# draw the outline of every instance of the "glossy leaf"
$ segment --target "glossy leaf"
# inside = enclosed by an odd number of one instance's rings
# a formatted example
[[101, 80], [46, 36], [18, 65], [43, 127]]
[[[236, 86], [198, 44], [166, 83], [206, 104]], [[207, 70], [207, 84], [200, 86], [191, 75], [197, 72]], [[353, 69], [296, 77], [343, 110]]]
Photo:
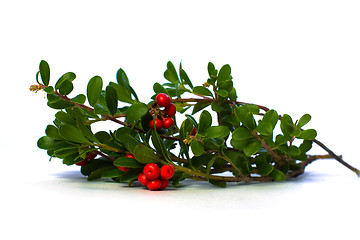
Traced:
[[50, 150], [57, 149], [70, 146], [69, 145], [69, 144], [63, 141], [56, 140], [47, 136], [43, 136], [38, 140], [37, 145], [40, 149]]
[[103, 81], [101, 77], [99, 76], [93, 76], [89, 81], [87, 87], [87, 95], [88, 101], [91, 106], [93, 106], [96, 104], [102, 90], [103, 85]]
[[135, 101], [131, 98], [131, 94], [128, 89], [120, 85], [113, 82], [110, 82], [109, 85], [115, 88], [116, 92], [117, 92], [117, 96], [119, 101], [128, 103], [132, 103]]
[[55, 85], [55, 90], [56, 90], [60, 89], [62, 84], [66, 81], [68, 81], [72, 82], [76, 77], [76, 75], [72, 72], [68, 72], [64, 74], [58, 79], [58, 80]]
[[215, 67], [213, 63], [209, 62], [207, 67], [209, 76], [211, 77], [214, 73], [215, 71]]
[[115, 115], [117, 111], [118, 103], [118, 98], [116, 89], [112, 86], [108, 85], [106, 88], [105, 92], [105, 96], [106, 106], [107, 106], [109, 110], [111, 115]]
[[113, 164], [116, 166], [124, 167], [135, 168], [139, 168], [144, 167], [144, 165], [140, 163], [136, 160], [132, 158], [124, 157], [120, 157], [116, 159]]
[[204, 146], [199, 141], [195, 140], [193, 140], [190, 145], [192, 151], [195, 156], [199, 156], [203, 154], [204, 152]]
[[132, 124], [138, 121], [140, 121], [143, 116], [149, 111], [149, 107], [145, 104], [140, 102], [137, 102], [133, 104], [128, 108], [126, 112], [126, 122]]
[[284, 181], [285, 179], [285, 174], [281, 171], [277, 169], [274, 168], [272, 172], [268, 175], [270, 176], [276, 181]]
[[243, 105], [245, 106], [236, 107], [234, 111], [235, 115], [237, 118], [243, 125], [251, 130], [252, 130], [256, 127], [256, 123], [253, 115], [254, 113], [258, 113], [259, 109], [257, 106], [253, 105]]
[[39, 70], [41, 78], [42, 81], [45, 86], [48, 86], [49, 85], [50, 77], [50, 70], [49, 65], [45, 60], [41, 60], [40, 64], [39, 65]]
[[85, 125], [82, 120], [78, 117], [76, 120], [77, 126], [80, 131], [83, 135], [84, 136], [90, 140], [90, 141], [95, 142], [99, 142], [95, 136], [92, 132], [89, 126], [85, 126]]
[[266, 122], [270, 124], [272, 129], [272, 131], [275, 127], [279, 119], [278, 113], [274, 110], [270, 110], [266, 112], [263, 117], [261, 121], [262, 122]]
[[83, 136], [79, 130], [75, 127], [72, 125], [69, 124], [65, 124], [59, 127], [59, 132], [63, 138], [64, 137], [66, 140], [78, 143], [89, 143], [89, 140]]
[[120, 68], [117, 73], [116, 76], [118, 84], [125, 88], [126, 89], [132, 94], [137, 101], [139, 100], [137, 95], [135, 91], [130, 85], [128, 78], [125, 72], [122, 68]]
[[209, 179], [209, 183], [213, 184], [215, 186], [223, 188], [226, 188], [227, 184], [226, 181], [222, 180], [219, 180]]
[[47, 136], [55, 140], [64, 140], [64, 139], [60, 134], [57, 127], [56, 127], [52, 125], [48, 125], [46, 128], [45, 132]]
[[151, 163], [155, 163], [159, 161], [159, 157], [154, 153], [152, 149], [143, 144], [138, 144], [134, 149], [132, 152], [132, 153], [137, 161], [144, 164]]
[[200, 134], [205, 132], [207, 128], [208, 129], [211, 126], [212, 122], [212, 117], [210, 113], [208, 111], [204, 110], [200, 115], [199, 120], [198, 131]]
[[193, 93], [201, 95], [213, 97], [213, 93], [207, 88], [202, 86], [197, 86], [193, 88]]
[[86, 100], [86, 96], [83, 94], [79, 94], [73, 98], [71, 98], [71, 101], [79, 104], [84, 104]]
[[257, 167], [258, 173], [263, 176], [267, 176], [268, 175], [272, 172], [274, 168], [273, 165], [269, 164], [266, 160], [265, 156], [264, 155], [260, 155], [255, 158], [255, 162]]
[[170, 60], [167, 64], [167, 69], [164, 73], [164, 76], [167, 80], [176, 85], [179, 81], [179, 79], [175, 68], [172, 62]]
[[205, 136], [208, 138], [215, 138], [219, 137], [223, 138], [227, 137], [230, 133], [230, 131], [228, 127], [219, 125], [221, 126], [214, 126], [207, 128], [205, 132]]
[[193, 115], [198, 112], [202, 110], [210, 105], [210, 103], [199, 102], [195, 104], [193, 108], [192, 115]]
[[232, 134], [232, 138], [235, 139], [244, 140], [253, 138], [253, 135], [250, 130], [244, 127], [238, 127]]
[[308, 140], [312, 140], [316, 138], [317, 134], [316, 130], [312, 129], [309, 129], [301, 131], [300, 135], [296, 138]]
[[255, 154], [260, 150], [261, 146], [261, 142], [259, 141], [252, 141], [248, 143], [244, 146], [243, 152], [244, 150], [245, 155], [249, 157]]
[[297, 124], [298, 127], [300, 128], [304, 126], [311, 120], [311, 116], [308, 114], [304, 114], [299, 120]]
[[193, 85], [186, 72], [181, 68], [179, 74], [180, 72], [180, 78], [185, 81], [183, 82], [188, 85], [191, 89], [193, 89]]
[[168, 95], [169, 95], [168, 91], [159, 83], [156, 82], [153, 86], [153, 89], [156, 94], [163, 93], [167, 94]]
[[223, 66], [219, 71], [217, 79], [218, 83], [219, 84], [220, 84], [228, 80], [231, 80], [232, 79], [231, 74], [231, 69], [230, 65], [227, 64]]
[[261, 134], [261, 135], [265, 135], [267, 136], [272, 134], [273, 130], [273, 128], [270, 122], [262, 121], [260, 121], [258, 125], [254, 130], [255, 131]]
[[287, 114], [284, 114], [281, 119], [280, 127], [282, 132], [283, 132], [284, 136], [288, 136], [292, 133], [294, 132], [295, 128], [294, 129], [294, 124], [291, 117]]

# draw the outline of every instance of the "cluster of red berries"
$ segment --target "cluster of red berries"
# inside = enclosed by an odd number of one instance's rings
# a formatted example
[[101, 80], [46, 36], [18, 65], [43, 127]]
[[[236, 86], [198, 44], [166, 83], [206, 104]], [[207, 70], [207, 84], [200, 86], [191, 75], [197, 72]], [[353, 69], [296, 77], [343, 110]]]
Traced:
[[171, 104], [171, 99], [167, 94], [163, 93], [159, 93], [156, 97], [155, 100], [157, 104], [159, 107], [163, 107], [165, 108], [162, 112], [162, 114], [157, 116], [158, 117], [154, 120], [150, 121], [149, 125], [151, 129], [161, 130], [162, 128], [167, 129], [171, 127], [174, 123], [174, 121], [172, 117], [176, 114], [176, 107], [172, 102]]
[[175, 171], [174, 166], [169, 164], [165, 165], [160, 168], [157, 164], [153, 163], [149, 163], [144, 167], [143, 172], [138, 175], [138, 181], [145, 186], [150, 190], [163, 190], [167, 187], [169, 183], [169, 179], [174, 176]]
[[93, 159], [97, 156], [97, 153], [93, 152], [91, 152], [85, 159], [81, 161], [76, 163], [77, 166], [85, 166], [88, 162], [89, 161]]

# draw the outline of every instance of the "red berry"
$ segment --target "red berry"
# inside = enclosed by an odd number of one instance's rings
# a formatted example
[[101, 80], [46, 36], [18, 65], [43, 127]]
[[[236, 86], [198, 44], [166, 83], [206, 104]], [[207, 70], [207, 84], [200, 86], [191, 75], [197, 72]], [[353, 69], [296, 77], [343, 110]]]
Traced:
[[154, 190], [159, 190], [161, 186], [161, 180], [159, 179], [154, 179], [156, 180], [151, 180], [147, 182], [147, 185], [148, 189], [153, 191]]
[[165, 112], [169, 118], [170, 117], [171, 117], [175, 115], [176, 113], [176, 106], [172, 103], [171, 102], [169, 106], [165, 108]]
[[147, 183], [148, 181], [146, 177], [143, 173], [140, 173], [138, 176], [138, 180], [142, 185], [147, 186]]
[[81, 161], [76, 163], [77, 166], [84, 166], [89, 162], [87, 161], [89, 160], [85, 159]]
[[165, 107], [169, 106], [170, 102], [171, 104], [171, 99], [167, 94], [163, 93], [159, 93], [156, 97], [155, 99], [157, 104], [161, 107]]
[[153, 180], [159, 177], [160, 171], [160, 170], [157, 164], [153, 163], [149, 163], [144, 167], [143, 172], [144, 174], [148, 180]]
[[130, 168], [129, 167], [125, 167], [117, 166], [117, 168], [124, 172], [128, 171]]
[[90, 160], [94, 159], [97, 155], [97, 153], [93, 152], [91, 152], [85, 159], [77, 163], [76, 164], [76, 165], [81, 166], [85, 166], [88, 162]]
[[155, 119], [155, 123], [154, 122], [154, 120], [150, 121], [149, 125], [151, 129], [154, 129], [154, 124], [155, 126], [156, 130], [161, 130], [161, 129], [163, 126], [163, 122], [159, 119]]
[[163, 122], [163, 128], [166, 129], [170, 128], [174, 123], [174, 120], [173, 119], [169, 117], [170, 118], [165, 118]]
[[166, 179], [167, 180], [173, 177], [175, 172], [175, 170], [173, 166], [174, 165], [167, 164], [169, 165], [165, 165], [161, 167], [160, 171], [160, 175], [162, 179]]
[[169, 184], [169, 180], [163, 179], [161, 179], [161, 186], [159, 190], [164, 190]]
[[135, 159], [135, 156], [133, 154], [129, 153], [128, 154], [127, 153], [125, 157]]

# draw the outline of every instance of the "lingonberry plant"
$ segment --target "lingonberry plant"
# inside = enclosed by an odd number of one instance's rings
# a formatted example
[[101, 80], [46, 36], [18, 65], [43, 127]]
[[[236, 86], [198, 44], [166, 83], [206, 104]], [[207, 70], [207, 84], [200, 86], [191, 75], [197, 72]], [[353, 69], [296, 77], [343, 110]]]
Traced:
[[[86, 91], [86, 95], [82, 94], [70, 97], [76, 75], [70, 71], [61, 76], [53, 86], [49, 85], [50, 81], [50, 69], [48, 63], [42, 59], [36, 76], [37, 84], [31, 86], [30, 91], [44, 90], [47, 94], [47, 106], [57, 110], [54, 122], [46, 127], [45, 135], [38, 140], [38, 147], [46, 150], [50, 158], [60, 158], [66, 166], [76, 164], [81, 166], [81, 173], [91, 180], [102, 178], [110, 178], [118, 182], [126, 182], [130, 185], [136, 180], [151, 190], [164, 190], [170, 183], [175, 186], [185, 179], [207, 181], [215, 186], [225, 187], [228, 182], [248, 182], [281, 181], [300, 175], [310, 163], [318, 159], [333, 158], [354, 172], [359, 176], [359, 170], [351, 166], [322, 143], [316, 139], [317, 133], [315, 129], [303, 129], [312, 118], [308, 113], [295, 121], [287, 114], [279, 115], [276, 110], [260, 105], [238, 101], [229, 64], [222, 66], [218, 71], [211, 62], [207, 67], [209, 78], [202, 85], [194, 86], [181, 64], [178, 72], [172, 63], [168, 62], [164, 77], [168, 82], [161, 84], [156, 82], [153, 86], [154, 94], [151, 101], [146, 103], [140, 101], [123, 69], [119, 69], [116, 75], [116, 82], [110, 82], [104, 89], [102, 77], [95, 76], [89, 80]], [[115, 131], [92, 131], [92, 124], [101, 121], [111, 121], [120, 125]], [[317, 144], [326, 151], [327, 155], [308, 155], [313, 144]], [[184, 120], [180, 123], [176, 122], [175, 113], [184, 114]], [[209, 110], [213, 111], [217, 123], [213, 123], [213, 118]], [[182, 97], [184, 93], [193, 95], [189, 98]], [[199, 112], [200, 117], [196, 119], [194, 114]], [[280, 130], [275, 129], [276, 124], [280, 124]]]

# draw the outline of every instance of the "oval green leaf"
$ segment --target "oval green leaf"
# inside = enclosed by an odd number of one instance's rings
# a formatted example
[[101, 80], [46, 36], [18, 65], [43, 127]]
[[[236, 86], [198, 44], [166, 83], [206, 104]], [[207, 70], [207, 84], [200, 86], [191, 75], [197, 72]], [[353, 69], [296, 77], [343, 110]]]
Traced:
[[103, 85], [103, 81], [101, 77], [99, 76], [93, 76], [89, 81], [87, 87], [87, 95], [88, 101], [91, 106], [94, 106], [96, 103], [99, 97], [102, 90]]

